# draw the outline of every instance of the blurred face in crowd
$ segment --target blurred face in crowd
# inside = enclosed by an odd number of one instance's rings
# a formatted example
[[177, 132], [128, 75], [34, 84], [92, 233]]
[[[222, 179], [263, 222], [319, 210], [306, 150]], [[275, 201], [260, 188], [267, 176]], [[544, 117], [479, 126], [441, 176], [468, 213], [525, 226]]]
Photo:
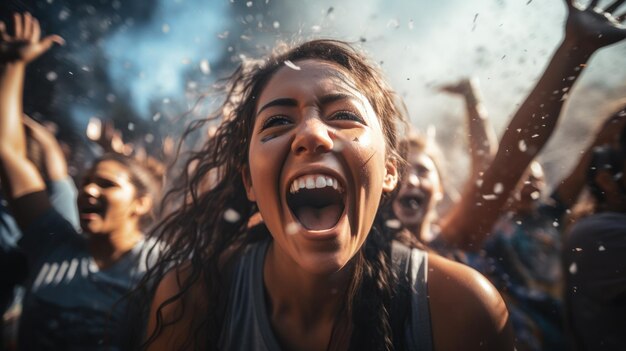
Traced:
[[406, 173], [403, 179], [397, 196], [393, 203], [393, 210], [396, 217], [402, 224], [406, 228], [411, 230], [420, 227], [424, 221], [429, 216], [433, 216], [437, 202], [442, 199], [443, 195], [442, 186], [438, 170], [432, 158], [425, 153], [415, 150], [410, 150], [407, 159], [408, 163]]
[[249, 147], [249, 168], [244, 176], [249, 200], [256, 202], [263, 218], [274, 239], [274, 251], [288, 262], [293, 262], [306, 271], [317, 274], [333, 273], [345, 266], [361, 247], [370, 231], [383, 193], [394, 190], [397, 179], [395, 164], [387, 158], [385, 140], [379, 119], [367, 98], [357, 89], [359, 85], [347, 71], [339, 65], [325, 61], [308, 59], [295, 62], [299, 69], [284, 66], [276, 71], [261, 93], [256, 106], [256, 117]]
[[137, 219], [146, 212], [143, 203], [136, 196], [136, 189], [131, 181], [127, 168], [120, 163], [112, 160], [105, 160], [96, 164], [86, 175], [79, 193], [77, 201], [81, 226], [84, 231], [91, 234], [104, 235], [110, 234], [123, 228], [137, 224]]

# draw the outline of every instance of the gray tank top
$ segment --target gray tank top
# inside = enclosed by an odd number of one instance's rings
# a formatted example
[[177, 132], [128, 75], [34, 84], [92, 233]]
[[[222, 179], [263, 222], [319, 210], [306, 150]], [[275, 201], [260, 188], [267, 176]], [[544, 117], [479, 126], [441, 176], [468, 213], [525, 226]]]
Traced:
[[[266, 307], [264, 292], [263, 273], [264, 260], [267, 249], [271, 240], [265, 240], [248, 246], [235, 265], [231, 279], [228, 304], [219, 344], [219, 350], [280, 351], [280, 346], [272, 331]], [[394, 241], [392, 248], [392, 260], [395, 272], [404, 272], [410, 288], [410, 296], [402, 303], [411, 303], [411, 309], [404, 317], [404, 349], [409, 350], [429, 351], [433, 350], [429, 308], [427, 294], [427, 253], [417, 249], [410, 249]]]

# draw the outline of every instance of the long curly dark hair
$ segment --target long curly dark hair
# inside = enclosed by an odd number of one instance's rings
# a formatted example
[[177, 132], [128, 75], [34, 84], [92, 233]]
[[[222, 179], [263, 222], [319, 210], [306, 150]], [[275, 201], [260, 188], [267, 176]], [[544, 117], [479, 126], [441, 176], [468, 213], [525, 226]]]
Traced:
[[[399, 167], [405, 165], [397, 149], [400, 131], [407, 126], [405, 109], [397, 95], [386, 83], [378, 69], [348, 43], [334, 40], [312, 40], [291, 48], [280, 46], [269, 58], [241, 64], [222, 87], [225, 97], [224, 103], [214, 115], [191, 124], [183, 138], [207, 123], [220, 122], [214, 135], [207, 140], [199, 150], [190, 153], [177, 184], [165, 195], [163, 207], [173, 209], [158, 224], [152, 235], [168, 246], [161, 254], [158, 263], [150, 269], [138, 289], [148, 295], [154, 292], [154, 282], [158, 282], [173, 267], [186, 266], [188, 272], [180, 283], [180, 292], [166, 300], [158, 309], [156, 330], [147, 335], [142, 347], [148, 346], [171, 322], [163, 323], [162, 309], [169, 304], [183, 301], [183, 296], [200, 283], [206, 291], [204, 305], [182, 307], [192, 309], [200, 322], [194, 324], [183, 348], [201, 344], [216, 349], [220, 334], [220, 327], [223, 314], [219, 308], [227, 303], [223, 294], [225, 281], [220, 260], [227, 251], [267, 236], [267, 229], [260, 231], [262, 235], [248, 235], [250, 217], [257, 212], [256, 205], [247, 199], [241, 173], [248, 164], [248, 151], [255, 118], [256, 101], [274, 73], [288, 61], [312, 59], [330, 62], [345, 68], [359, 90], [366, 96], [380, 120], [387, 147], [387, 157], [395, 159]], [[355, 258], [355, 273], [346, 297], [346, 316], [351, 325], [350, 349], [388, 350], [394, 348], [390, 318], [390, 305], [394, 287], [390, 259], [390, 241], [383, 230], [377, 230], [381, 222], [376, 220], [367, 240]], [[149, 301], [152, 296], [142, 300]]]

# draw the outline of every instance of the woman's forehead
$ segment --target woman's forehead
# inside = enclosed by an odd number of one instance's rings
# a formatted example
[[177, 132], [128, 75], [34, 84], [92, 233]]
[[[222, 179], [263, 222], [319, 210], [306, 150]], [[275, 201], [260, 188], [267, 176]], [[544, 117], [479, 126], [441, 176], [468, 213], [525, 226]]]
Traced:
[[118, 181], [129, 182], [130, 178], [127, 167], [119, 162], [114, 160], [103, 160], [94, 165], [94, 167], [90, 170], [89, 174], [93, 176], [106, 177], [106, 178]]
[[288, 97], [298, 92], [302, 92], [319, 95], [330, 94], [345, 94], [355, 96], [364, 103], [368, 101], [355, 81], [352, 76], [344, 67], [329, 61], [314, 59], [305, 59], [292, 62], [288, 61], [274, 73], [263, 89], [257, 102], [256, 111], [266, 102], [275, 99]]
[[423, 151], [410, 150], [407, 156], [407, 161], [411, 167], [422, 167], [427, 169], [431, 172], [439, 173], [439, 170], [435, 161], [427, 152]]

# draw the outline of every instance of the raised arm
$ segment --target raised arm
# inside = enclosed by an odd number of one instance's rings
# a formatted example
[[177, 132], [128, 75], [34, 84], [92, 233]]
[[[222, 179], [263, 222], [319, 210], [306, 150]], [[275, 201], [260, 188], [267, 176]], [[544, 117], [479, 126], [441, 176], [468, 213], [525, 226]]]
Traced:
[[[27, 158], [24, 128], [22, 124], [22, 99], [25, 68], [27, 64], [48, 50], [54, 42], [63, 43], [62, 39], [57, 36], [49, 36], [41, 40], [39, 22], [27, 13], [23, 15], [14, 14], [14, 33], [11, 37], [6, 31], [4, 23], [0, 23], [0, 157], [3, 188], [12, 207], [18, 219], [28, 215], [28, 206], [24, 206], [23, 210], [15, 207], [15, 200], [25, 195], [44, 190], [45, 185], [41, 176], [35, 167]], [[21, 226], [25, 221], [17, 221]]]
[[43, 160], [45, 171], [51, 181], [65, 180], [68, 176], [68, 168], [64, 153], [55, 136], [45, 127], [36, 121], [24, 114], [23, 119], [24, 126], [30, 130], [32, 138], [34, 139], [42, 146]]
[[497, 151], [497, 139], [495, 131], [488, 117], [487, 112], [482, 102], [482, 98], [479, 89], [477, 79], [469, 79], [465, 78], [453, 84], [444, 85], [440, 87], [441, 91], [463, 97], [466, 109], [467, 129], [471, 164], [469, 181], [475, 181], [479, 173], [485, 170], [491, 162]]
[[464, 192], [461, 200], [442, 224], [442, 233], [444, 240], [453, 245], [468, 250], [478, 250], [495, 222], [501, 213], [502, 208], [529, 164], [546, 143], [554, 130], [564, 102], [570, 89], [584, 70], [589, 59], [596, 50], [626, 38], [626, 30], [612, 14], [624, 0], [617, 0], [604, 11], [595, 7], [597, 1], [592, 1], [588, 9], [581, 9], [571, 0], [566, 1], [568, 13], [564, 40], [557, 49], [541, 78], [514, 116], [501, 139], [498, 150], [493, 162], [484, 173], [483, 177]]
[[569, 175], [559, 182], [555, 191], [558, 198], [566, 207], [570, 208], [576, 203], [577, 199], [585, 184], [592, 153], [595, 147], [603, 145], [614, 145], [618, 143], [619, 137], [626, 124], [626, 106], [623, 106], [620, 110], [609, 117], [601, 126], [594, 139], [583, 153], [575, 166]]

